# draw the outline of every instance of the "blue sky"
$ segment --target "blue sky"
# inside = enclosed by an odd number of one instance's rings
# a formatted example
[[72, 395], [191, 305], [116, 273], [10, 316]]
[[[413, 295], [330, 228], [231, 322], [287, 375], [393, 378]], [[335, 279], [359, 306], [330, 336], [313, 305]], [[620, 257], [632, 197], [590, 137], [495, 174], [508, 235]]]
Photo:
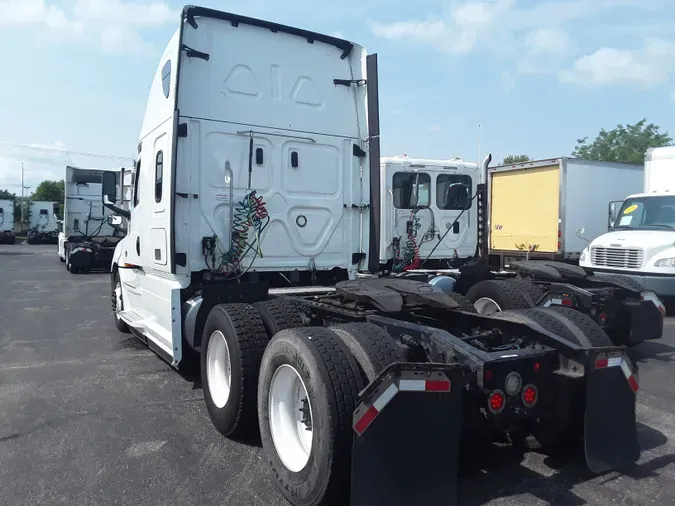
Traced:
[[[509, 153], [525, 153], [537, 159], [570, 154], [578, 137], [594, 136], [600, 129], [647, 118], [675, 136], [675, 14], [668, 0], [417, 0], [345, 0], [225, 1], [205, 0], [199, 4], [345, 37], [379, 54], [383, 154], [438, 158], [460, 157], [474, 161], [478, 156], [478, 127], [480, 123], [481, 153], [491, 151], [498, 162]], [[65, 163], [103, 167], [124, 165], [124, 160], [109, 160], [29, 150], [7, 146], [15, 144], [133, 157], [150, 83], [163, 47], [177, 27], [182, 4], [171, 1], [81, 0], [0, 0], [0, 187], [19, 192], [20, 188], [2, 185], [20, 182], [20, 161], [24, 161], [27, 185], [33, 187], [44, 178], [61, 179]]]

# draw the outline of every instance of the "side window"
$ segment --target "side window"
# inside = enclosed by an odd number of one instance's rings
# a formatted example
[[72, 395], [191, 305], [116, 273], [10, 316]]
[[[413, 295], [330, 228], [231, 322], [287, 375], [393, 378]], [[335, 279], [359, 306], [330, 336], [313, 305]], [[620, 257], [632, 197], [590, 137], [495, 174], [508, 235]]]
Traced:
[[460, 210], [469, 209], [472, 204], [471, 198], [473, 193], [472, 188], [472, 181], [470, 176], [457, 174], [440, 174], [436, 180], [436, 204], [439, 209], [448, 210]]
[[133, 201], [134, 207], [138, 206], [139, 202], [139, 189], [140, 185], [139, 184], [140, 176], [141, 162], [140, 157], [136, 164], [136, 169], [134, 179], [134, 192]]
[[168, 60], [162, 69], [161, 75], [162, 77], [162, 82], [163, 92], [166, 98], [168, 98], [170, 93], [171, 69], [171, 60]]
[[155, 191], [154, 189], [155, 197], [155, 202], [159, 203], [162, 199], [162, 190], [163, 168], [163, 153], [160, 149], [156, 156], [155, 175]]
[[393, 175], [392, 191], [393, 195], [394, 207], [398, 209], [411, 209], [416, 206], [428, 206], [430, 203], [430, 194], [431, 180], [429, 175], [425, 173], [402, 172], [398, 172]]

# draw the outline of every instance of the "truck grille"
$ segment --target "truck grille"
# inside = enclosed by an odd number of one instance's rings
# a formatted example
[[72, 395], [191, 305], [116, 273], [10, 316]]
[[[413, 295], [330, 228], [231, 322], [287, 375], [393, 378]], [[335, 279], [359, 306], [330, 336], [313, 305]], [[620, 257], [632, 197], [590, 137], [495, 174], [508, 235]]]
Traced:
[[643, 249], [591, 247], [591, 261], [593, 266], [634, 269], [638, 269], [642, 266], [643, 258]]

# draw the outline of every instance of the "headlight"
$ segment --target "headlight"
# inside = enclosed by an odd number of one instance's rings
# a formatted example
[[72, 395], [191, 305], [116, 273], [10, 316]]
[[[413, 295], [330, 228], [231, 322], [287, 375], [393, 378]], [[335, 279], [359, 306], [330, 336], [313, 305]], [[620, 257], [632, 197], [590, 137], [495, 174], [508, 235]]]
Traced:
[[586, 261], [587, 253], [588, 253], [588, 249], [586, 247], [581, 253], [580, 257], [580, 261], [582, 262]]
[[675, 258], [670, 257], [672, 258], [666, 258], [658, 260], [655, 263], [655, 267], [675, 267]]

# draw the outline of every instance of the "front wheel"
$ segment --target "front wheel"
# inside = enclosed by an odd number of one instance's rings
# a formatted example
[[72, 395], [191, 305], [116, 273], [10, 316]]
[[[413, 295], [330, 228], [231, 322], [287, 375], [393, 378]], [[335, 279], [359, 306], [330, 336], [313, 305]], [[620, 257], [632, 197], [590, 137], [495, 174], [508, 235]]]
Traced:
[[296, 506], [326, 506], [330, 504], [345, 504], [349, 502], [351, 454], [353, 433], [352, 418], [359, 389], [359, 371], [355, 359], [332, 330], [321, 327], [282, 329], [270, 342], [262, 360], [258, 388], [258, 413], [262, 443], [280, 490], [289, 502]]
[[122, 320], [120, 314], [124, 309], [121, 282], [117, 271], [113, 273], [113, 279], [112, 302], [116, 327], [120, 332], [129, 333], [130, 331], [127, 323]]

